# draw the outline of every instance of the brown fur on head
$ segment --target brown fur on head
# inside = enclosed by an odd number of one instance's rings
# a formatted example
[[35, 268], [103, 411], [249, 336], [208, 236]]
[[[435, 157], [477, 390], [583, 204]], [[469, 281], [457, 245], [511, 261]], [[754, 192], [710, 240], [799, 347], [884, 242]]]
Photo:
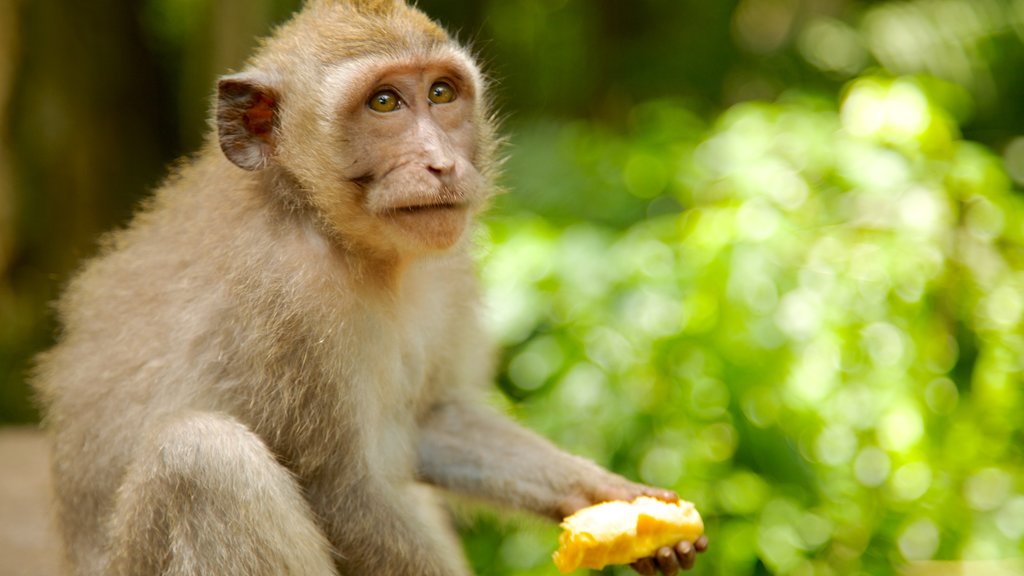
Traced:
[[304, 51], [313, 54], [324, 64], [365, 56], [389, 53], [394, 56], [412, 50], [452, 44], [451, 38], [440, 26], [420, 11], [400, 1], [392, 0], [313, 0], [306, 3], [304, 10], [279, 30], [265, 44], [262, 51], [253, 58], [254, 62], [259, 60], [266, 50], [281, 50], [280, 46], [271, 48], [277, 39], [287, 38], [290, 43], [296, 36], [306, 38], [313, 43], [307, 46]]
[[[395, 260], [450, 247], [461, 239], [469, 219], [482, 208], [493, 186], [495, 135], [483, 79], [472, 58], [431, 19], [403, 2], [384, 0], [311, 0], [305, 9], [266, 40], [242, 72], [220, 79], [216, 120], [221, 147], [227, 157], [241, 168], [286, 176], [277, 180], [296, 184], [283, 192], [287, 201], [311, 207], [331, 237], [351, 248]], [[403, 109], [386, 117], [368, 110], [368, 99], [381, 89], [396, 89], [403, 100]], [[445, 106], [428, 103], [426, 93], [436, 80], [453, 85], [458, 97]]]

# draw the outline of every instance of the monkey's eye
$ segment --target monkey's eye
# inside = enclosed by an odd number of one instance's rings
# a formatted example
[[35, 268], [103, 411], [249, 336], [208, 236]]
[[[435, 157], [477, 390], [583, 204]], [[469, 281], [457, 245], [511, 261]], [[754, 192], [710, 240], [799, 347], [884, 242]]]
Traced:
[[457, 96], [455, 89], [451, 85], [446, 82], [438, 81], [431, 86], [428, 97], [431, 103], [438, 104], [444, 104], [449, 103], [455, 100]]
[[373, 111], [385, 113], [397, 110], [400, 106], [400, 100], [397, 94], [391, 90], [382, 90], [372, 95], [367, 104]]

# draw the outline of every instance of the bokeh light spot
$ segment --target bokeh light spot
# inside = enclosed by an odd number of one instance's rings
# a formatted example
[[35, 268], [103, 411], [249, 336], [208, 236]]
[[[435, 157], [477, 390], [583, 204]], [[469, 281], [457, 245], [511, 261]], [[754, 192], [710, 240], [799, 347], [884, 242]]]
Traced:
[[898, 365], [905, 358], [905, 339], [903, 331], [889, 323], [883, 322], [876, 322], [865, 328], [862, 332], [864, 345], [875, 365], [885, 367]]
[[775, 318], [777, 324], [781, 330], [796, 340], [803, 340], [808, 338], [819, 330], [822, 320], [822, 304], [819, 296], [807, 290], [797, 289], [786, 294], [780, 303]]
[[1012, 329], [1020, 323], [1024, 314], [1024, 294], [1013, 285], [1005, 284], [998, 287], [983, 300], [983, 312], [990, 324], [1000, 329]]
[[679, 480], [683, 473], [684, 457], [680, 450], [662, 446], [652, 448], [646, 453], [641, 461], [640, 468], [641, 479], [648, 484], [656, 486], [674, 486]]
[[985, 197], [977, 196], [970, 201], [965, 218], [967, 230], [976, 237], [985, 241], [989, 241], [996, 237], [1003, 231], [1005, 220], [1002, 210]]
[[715, 419], [724, 416], [728, 407], [730, 399], [729, 390], [723, 382], [715, 378], [707, 377], [701, 377], [696, 380], [691, 388], [690, 401], [693, 412], [706, 419]]
[[959, 392], [954, 382], [948, 378], [939, 378], [930, 382], [925, 390], [925, 397], [927, 405], [934, 413], [942, 415], [951, 413], [957, 406], [959, 399]]
[[828, 542], [832, 535], [834, 530], [834, 523], [827, 518], [818, 514], [808, 512], [801, 515], [796, 525], [797, 531], [807, 548], [812, 549], [818, 548]]
[[879, 486], [885, 482], [889, 474], [891, 467], [891, 461], [887, 454], [879, 448], [869, 446], [861, 450], [854, 463], [854, 470], [857, 480], [862, 484], [869, 487], [875, 487]]
[[856, 436], [850, 428], [839, 424], [832, 424], [824, 429], [819, 435], [815, 445], [815, 453], [817, 458], [824, 463], [836, 466], [849, 462], [858, 448], [858, 442]]
[[900, 198], [899, 209], [900, 220], [906, 226], [911, 229], [927, 233], [933, 233], [946, 228], [950, 217], [948, 209], [938, 191], [918, 186], [909, 190]]
[[774, 389], [766, 387], [759, 387], [746, 392], [743, 397], [742, 408], [747, 419], [756, 426], [764, 428], [775, 423], [779, 415], [781, 404]]
[[761, 527], [757, 539], [759, 555], [772, 573], [783, 574], [788, 573], [801, 563], [803, 556], [803, 542], [791, 524], [770, 524], [764, 523]]
[[996, 516], [996, 524], [1000, 531], [1008, 538], [1012, 540], [1019, 540], [1024, 538], [1024, 496], [1016, 496], [1006, 503], [999, 511]]
[[669, 180], [669, 174], [663, 160], [659, 157], [644, 153], [638, 153], [633, 155], [628, 159], [623, 171], [623, 176], [628, 192], [640, 198], [649, 199], [659, 196], [667, 185]]
[[555, 338], [549, 336], [535, 339], [530, 342], [523, 351], [516, 355], [510, 363], [508, 370], [509, 375], [513, 383], [520, 389], [526, 391], [533, 391], [543, 386], [550, 377], [561, 367], [565, 356], [558, 342]]
[[923, 421], [918, 410], [914, 407], [908, 405], [894, 409], [884, 416], [878, 427], [878, 439], [882, 446], [891, 451], [904, 452], [915, 446], [920, 439], [924, 431]]
[[1012, 480], [1006, 472], [997, 468], [986, 468], [968, 478], [964, 486], [964, 496], [971, 507], [977, 510], [988, 511], [996, 509], [1006, 501], [1012, 487]]
[[558, 391], [558, 397], [561, 404], [576, 411], [586, 411], [595, 408], [601, 401], [603, 395], [607, 393], [607, 380], [604, 372], [594, 365], [587, 362], [580, 362], [573, 366], [559, 382]]
[[932, 124], [933, 120], [928, 99], [917, 86], [906, 80], [887, 81], [878, 79], [857, 80], [853, 85], [842, 107], [841, 116], [844, 128], [857, 137], [898, 144], [905, 144], [919, 141]]
[[932, 470], [925, 462], [913, 462], [900, 467], [894, 473], [892, 479], [892, 488], [896, 497], [905, 501], [911, 501], [916, 500], [924, 495], [930, 487], [932, 480]]
[[1016, 184], [1024, 186], [1024, 137], [1017, 137], [1008, 144], [1004, 152], [1004, 164], [1009, 176], [1013, 179]]
[[823, 71], [835, 73], [845, 76], [850, 76], [860, 71], [866, 64], [867, 54], [862, 42], [856, 32], [843, 22], [825, 18], [811, 20], [803, 29], [799, 39], [799, 46], [802, 56], [810, 63]]
[[708, 461], [715, 462], [722, 462], [728, 460], [735, 452], [739, 439], [735, 428], [729, 422], [718, 422], [704, 428], [700, 435], [700, 444], [703, 454]]
[[899, 537], [898, 544], [900, 551], [907, 560], [914, 561], [922, 561], [931, 559], [938, 549], [940, 541], [938, 529], [932, 521], [927, 519], [921, 519], [912, 523], [905, 528]]
[[742, 470], [734, 473], [722, 480], [718, 494], [719, 501], [723, 509], [730, 514], [743, 515], [752, 514], [762, 508], [771, 490], [767, 482], [757, 474]]

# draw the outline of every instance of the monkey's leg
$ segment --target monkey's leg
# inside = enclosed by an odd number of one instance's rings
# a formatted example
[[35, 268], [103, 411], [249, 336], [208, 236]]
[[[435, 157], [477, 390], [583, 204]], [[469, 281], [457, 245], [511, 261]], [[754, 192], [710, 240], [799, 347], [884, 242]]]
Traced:
[[228, 416], [206, 413], [188, 413], [168, 422], [142, 444], [118, 494], [111, 529], [110, 574], [126, 575], [157, 574], [179, 576], [336, 575], [329, 544], [313, 519], [313, 512], [301, 494], [300, 487], [287, 470], [278, 464], [262, 441], [241, 424]]
[[445, 513], [428, 487], [411, 484], [392, 485], [385, 477], [359, 475], [345, 483], [334, 481], [329, 477], [320, 486], [313, 482], [309, 491], [311, 500], [321, 503], [316, 509], [323, 510], [325, 529], [337, 552], [339, 571], [346, 576], [470, 576], [461, 547]]

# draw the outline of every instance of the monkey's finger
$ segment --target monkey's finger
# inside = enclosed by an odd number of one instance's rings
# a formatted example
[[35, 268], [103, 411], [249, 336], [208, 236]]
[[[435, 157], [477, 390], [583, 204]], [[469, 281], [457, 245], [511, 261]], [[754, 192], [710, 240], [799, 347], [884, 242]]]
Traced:
[[657, 569], [652, 558], [643, 558], [630, 565], [632, 569], [643, 576], [655, 576]]
[[648, 496], [663, 501], [671, 503], [678, 502], [680, 497], [673, 491], [659, 488], [645, 487], [643, 490], [643, 495]]
[[681, 541], [675, 547], [675, 551], [681, 570], [689, 570], [693, 567], [696, 560], [696, 550], [693, 544], [688, 541]]
[[692, 544], [698, 553], [702, 553], [708, 549], [709, 541], [706, 535], [702, 535]]
[[678, 572], [680, 568], [677, 556], [674, 550], [670, 547], [663, 547], [656, 552], [655, 556], [655, 560], [659, 569], [666, 576], [675, 576]]

